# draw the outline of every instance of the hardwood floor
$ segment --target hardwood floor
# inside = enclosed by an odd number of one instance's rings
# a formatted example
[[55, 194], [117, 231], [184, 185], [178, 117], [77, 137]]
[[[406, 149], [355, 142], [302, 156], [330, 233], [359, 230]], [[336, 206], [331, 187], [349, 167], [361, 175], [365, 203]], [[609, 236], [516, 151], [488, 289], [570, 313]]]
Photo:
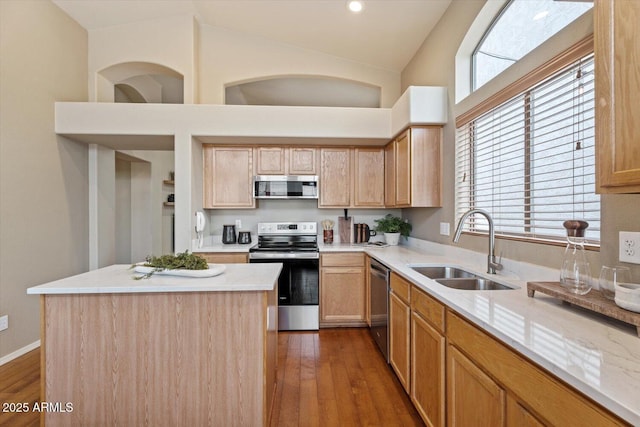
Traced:
[[279, 332], [278, 386], [271, 426], [420, 426], [424, 425], [399, 382], [370, 337], [366, 328], [322, 329], [318, 332]]
[[23, 408], [27, 405], [29, 409], [33, 408], [35, 402], [40, 400], [40, 349], [38, 348], [0, 367], [0, 426], [9, 426], [13, 427], [30, 426], [39, 426], [39, 413], [30, 411], [24, 413], [14, 412], [17, 408], [14, 404]]
[[[370, 337], [367, 328], [323, 329], [318, 332], [279, 332], [278, 388], [273, 410], [271, 426], [419, 426], [424, 425], [391, 369], [386, 363]], [[40, 385], [40, 350], [36, 349], [15, 360], [0, 367], [0, 404], [27, 402], [32, 409], [34, 402], [39, 401]], [[37, 426], [39, 422], [39, 413], [12, 413], [0, 412], [0, 426]]]

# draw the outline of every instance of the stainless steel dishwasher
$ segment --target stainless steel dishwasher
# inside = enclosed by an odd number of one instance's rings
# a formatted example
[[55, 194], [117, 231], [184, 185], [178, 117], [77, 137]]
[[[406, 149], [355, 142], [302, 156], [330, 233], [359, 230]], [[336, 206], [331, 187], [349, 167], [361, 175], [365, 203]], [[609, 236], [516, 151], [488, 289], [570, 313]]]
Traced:
[[388, 314], [389, 288], [390, 269], [374, 259], [371, 259], [369, 271], [370, 285], [370, 322], [371, 320], [370, 333], [383, 354], [387, 363], [389, 363]]

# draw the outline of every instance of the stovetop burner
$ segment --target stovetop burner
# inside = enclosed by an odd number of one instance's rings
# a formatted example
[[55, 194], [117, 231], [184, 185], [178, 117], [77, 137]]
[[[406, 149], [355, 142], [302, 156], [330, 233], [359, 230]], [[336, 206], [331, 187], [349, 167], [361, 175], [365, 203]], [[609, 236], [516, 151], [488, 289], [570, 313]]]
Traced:
[[267, 253], [279, 253], [291, 255], [298, 253], [309, 253], [318, 252], [317, 235], [317, 223], [313, 222], [300, 222], [298, 223], [288, 222], [282, 223], [258, 223], [258, 243], [250, 248], [250, 254]]

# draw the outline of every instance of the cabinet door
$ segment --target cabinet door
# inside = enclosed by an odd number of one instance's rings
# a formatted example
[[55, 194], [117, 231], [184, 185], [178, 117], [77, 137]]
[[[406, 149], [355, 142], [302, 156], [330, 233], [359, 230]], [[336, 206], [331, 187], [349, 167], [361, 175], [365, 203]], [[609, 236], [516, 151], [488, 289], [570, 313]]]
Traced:
[[252, 195], [253, 157], [253, 149], [249, 147], [229, 147], [206, 145], [203, 148], [204, 166], [204, 181], [203, 185], [204, 195], [204, 208], [255, 208], [255, 201]]
[[319, 207], [350, 207], [351, 199], [351, 149], [347, 148], [322, 148], [320, 153], [321, 159], [320, 181], [319, 184], [320, 188]]
[[398, 207], [408, 207], [411, 203], [411, 160], [410, 145], [411, 131], [409, 128], [395, 140], [395, 205]]
[[384, 172], [384, 148], [356, 148], [354, 151], [354, 207], [384, 207], [384, 185], [385, 181]]
[[409, 186], [411, 192], [410, 199], [410, 203], [412, 207], [441, 207], [441, 197], [442, 179], [441, 175], [442, 153], [442, 126], [421, 126], [411, 128], [410, 140], [411, 174], [410, 178], [412, 183]]
[[529, 411], [524, 407], [512, 396], [508, 394], [507, 399], [507, 426], [512, 427], [543, 427], [545, 424], [541, 422]]
[[364, 267], [321, 267], [320, 294], [320, 321], [322, 326], [362, 326], [366, 324], [365, 292], [365, 274]]
[[285, 149], [282, 147], [256, 147], [256, 175], [281, 175], [285, 174]]
[[470, 360], [453, 346], [449, 345], [447, 351], [447, 412], [448, 420], [447, 425], [453, 427], [457, 426], [462, 427], [486, 426], [499, 427], [505, 425], [504, 415], [505, 411], [505, 391]]
[[640, 2], [623, 0], [597, 0], [594, 6], [594, 13], [596, 100], [596, 144], [597, 188], [599, 193], [640, 193], [640, 104], [637, 99], [640, 92], [640, 80], [637, 75], [640, 64]]
[[288, 174], [293, 175], [316, 175], [316, 160], [317, 162], [316, 155], [317, 150], [315, 148], [305, 147], [291, 147], [289, 150]]
[[417, 410], [427, 425], [436, 427], [445, 425], [445, 338], [419, 315], [413, 311], [411, 318], [411, 398]]
[[389, 296], [389, 327], [390, 349], [390, 362], [400, 382], [407, 393], [409, 393], [410, 381], [409, 373], [410, 365], [410, 355], [409, 342], [410, 338], [409, 334], [410, 330], [410, 307], [405, 303], [392, 291]]
[[395, 207], [396, 200], [395, 191], [395, 140], [385, 146], [385, 207]]

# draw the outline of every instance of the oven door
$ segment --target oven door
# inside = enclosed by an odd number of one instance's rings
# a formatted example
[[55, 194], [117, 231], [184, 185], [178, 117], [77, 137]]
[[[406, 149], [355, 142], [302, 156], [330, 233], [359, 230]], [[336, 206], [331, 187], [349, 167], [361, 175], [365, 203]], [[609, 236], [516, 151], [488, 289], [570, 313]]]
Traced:
[[278, 258], [273, 256], [266, 258], [250, 258], [250, 263], [281, 262], [283, 267], [278, 280], [278, 330], [319, 330], [319, 258]]

